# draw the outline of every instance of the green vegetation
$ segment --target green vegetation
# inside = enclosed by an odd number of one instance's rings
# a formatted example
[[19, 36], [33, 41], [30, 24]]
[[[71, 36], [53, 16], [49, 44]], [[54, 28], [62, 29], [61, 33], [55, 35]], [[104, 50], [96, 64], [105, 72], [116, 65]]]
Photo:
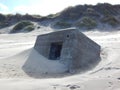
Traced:
[[6, 16], [2, 14], [0, 14], [0, 22], [4, 21], [6, 18]]
[[29, 25], [33, 25], [34, 24], [29, 21], [22, 21], [18, 23], [13, 29], [14, 30], [19, 30], [24, 28]]
[[109, 10], [105, 9], [103, 9], [103, 15], [108, 16], [106, 15], [110, 15], [110, 14]]
[[30, 25], [26, 27], [25, 26], [24, 31], [28, 31], [29, 32], [35, 29], [34, 25]]
[[[32, 27], [31, 26], [34, 26], [33, 23], [29, 21], [20, 21], [18, 24], [17, 23], [11, 32], [11, 33], [15, 33], [20, 31], [25, 28], [26, 26], [27, 30], [32, 30]], [[30, 27], [27, 28], [27, 26], [30, 26]], [[30, 25], [32, 25], [30, 26]]]
[[2, 28], [8, 25], [7, 24], [5, 21], [6, 19], [6, 16], [2, 14], [0, 14], [0, 28]]
[[57, 24], [56, 22], [54, 26], [62, 28], [67, 28], [71, 27], [71, 24], [67, 22], [62, 21], [58, 21]]
[[116, 26], [120, 24], [120, 23], [114, 16], [110, 15], [107, 15], [109, 16], [104, 16], [106, 17], [102, 18], [102, 22], [105, 23], [106, 23], [112, 26]]
[[5, 22], [0, 22], [0, 28], [3, 28], [9, 25], [9, 23]]
[[60, 15], [58, 14], [60, 13], [55, 13], [57, 14], [51, 14], [46, 17], [48, 18], [54, 18]]
[[76, 26], [80, 28], [84, 28], [91, 29], [96, 27], [97, 25], [97, 24], [96, 20], [93, 19], [89, 17], [83, 17], [80, 21], [75, 24]]

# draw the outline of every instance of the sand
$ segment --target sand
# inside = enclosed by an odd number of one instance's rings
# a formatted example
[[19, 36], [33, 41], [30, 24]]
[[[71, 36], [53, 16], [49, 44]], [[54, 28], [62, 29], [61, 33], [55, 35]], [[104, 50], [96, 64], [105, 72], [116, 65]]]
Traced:
[[42, 28], [29, 33], [9, 34], [0, 34], [0, 90], [120, 90], [120, 31], [108, 32], [91, 31], [87, 32], [82, 32], [85, 34], [90, 38], [102, 46], [101, 58], [101, 62], [94, 68], [93, 69], [83, 73], [71, 74], [59, 74], [66, 70], [66, 67], [58, 61], [52, 61], [48, 60], [44, 57], [38, 54], [33, 48], [37, 35], [50, 32], [52, 31], [49, 27], [44, 27]]

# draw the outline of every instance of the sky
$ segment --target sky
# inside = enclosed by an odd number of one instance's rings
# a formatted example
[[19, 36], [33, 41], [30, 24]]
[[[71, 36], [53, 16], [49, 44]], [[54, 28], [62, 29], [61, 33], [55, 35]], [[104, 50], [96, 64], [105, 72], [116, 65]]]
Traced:
[[0, 0], [0, 13], [5, 14], [15, 14], [17, 13], [24, 14], [28, 13], [26, 14], [36, 14], [44, 16], [51, 14], [54, 14], [61, 11], [66, 8], [70, 6], [81, 5], [79, 4], [83, 5], [86, 4], [90, 4], [94, 5], [98, 3], [105, 3], [116, 4], [120, 4], [120, 0]]

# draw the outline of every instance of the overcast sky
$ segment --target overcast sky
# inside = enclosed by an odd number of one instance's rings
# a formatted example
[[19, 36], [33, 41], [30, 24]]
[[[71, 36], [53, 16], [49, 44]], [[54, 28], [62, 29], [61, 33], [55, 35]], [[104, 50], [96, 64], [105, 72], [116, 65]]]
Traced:
[[41, 15], [45, 16], [43, 15], [53, 14], [59, 12], [65, 8], [69, 6], [73, 6], [81, 4], [83, 5], [84, 4], [92, 4], [94, 5], [98, 3], [105, 3], [116, 4], [120, 4], [120, 0], [0, 0], [0, 13], [6, 14], [13, 13], [13, 14], [17, 13], [26, 14], [26, 13], [31, 14], [37, 14]]

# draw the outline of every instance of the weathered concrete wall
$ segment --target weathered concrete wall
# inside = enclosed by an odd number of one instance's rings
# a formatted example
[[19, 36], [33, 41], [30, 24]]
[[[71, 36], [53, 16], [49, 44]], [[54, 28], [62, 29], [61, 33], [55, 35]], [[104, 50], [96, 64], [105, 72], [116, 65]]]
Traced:
[[50, 49], [50, 44], [56, 42], [63, 42], [63, 47], [65, 47], [66, 47], [66, 45], [64, 46], [65, 42], [66, 42], [66, 38], [68, 38], [67, 35], [71, 33], [72, 33], [73, 30], [69, 30], [71, 31], [68, 30], [64, 31], [54, 32], [52, 33], [38, 36], [38, 38], [37, 39], [34, 47], [39, 53], [48, 58]]
[[85, 70], [89, 68], [92, 68], [90, 67], [96, 65], [96, 62], [97, 64], [100, 60], [100, 51], [101, 49], [99, 45], [84, 35], [84, 34], [78, 32], [80, 31], [77, 31], [76, 34], [77, 38], [76, 41], [74, 41], [75, 44], [73, 54], [72, 52], [73, 58], [73, 64], [72, 62], [74, 71], [76, 68], [80, 68]]
[[100, 60], [100, 46], [93, 41], [88, 38], [78, 30], [72, 29], [68, 30], [58, 31], [51, 33], [50, 33], [43, 35], [39, 35], [37, 39], [34, 47], [39, 53], [47, 58], [49, 58], [50, 47], [51, 43], [56, 42], [62, 42], [63, 44], [60, 58], [60, 62], [64, 64], [66, 64], [66, 67], [67, 65], [69, 71], [71, 72], [79, 68], [81, 69], [85, 69], [90, 67], [90, 64], [93, 64], [99, 61], [97, 60]]

